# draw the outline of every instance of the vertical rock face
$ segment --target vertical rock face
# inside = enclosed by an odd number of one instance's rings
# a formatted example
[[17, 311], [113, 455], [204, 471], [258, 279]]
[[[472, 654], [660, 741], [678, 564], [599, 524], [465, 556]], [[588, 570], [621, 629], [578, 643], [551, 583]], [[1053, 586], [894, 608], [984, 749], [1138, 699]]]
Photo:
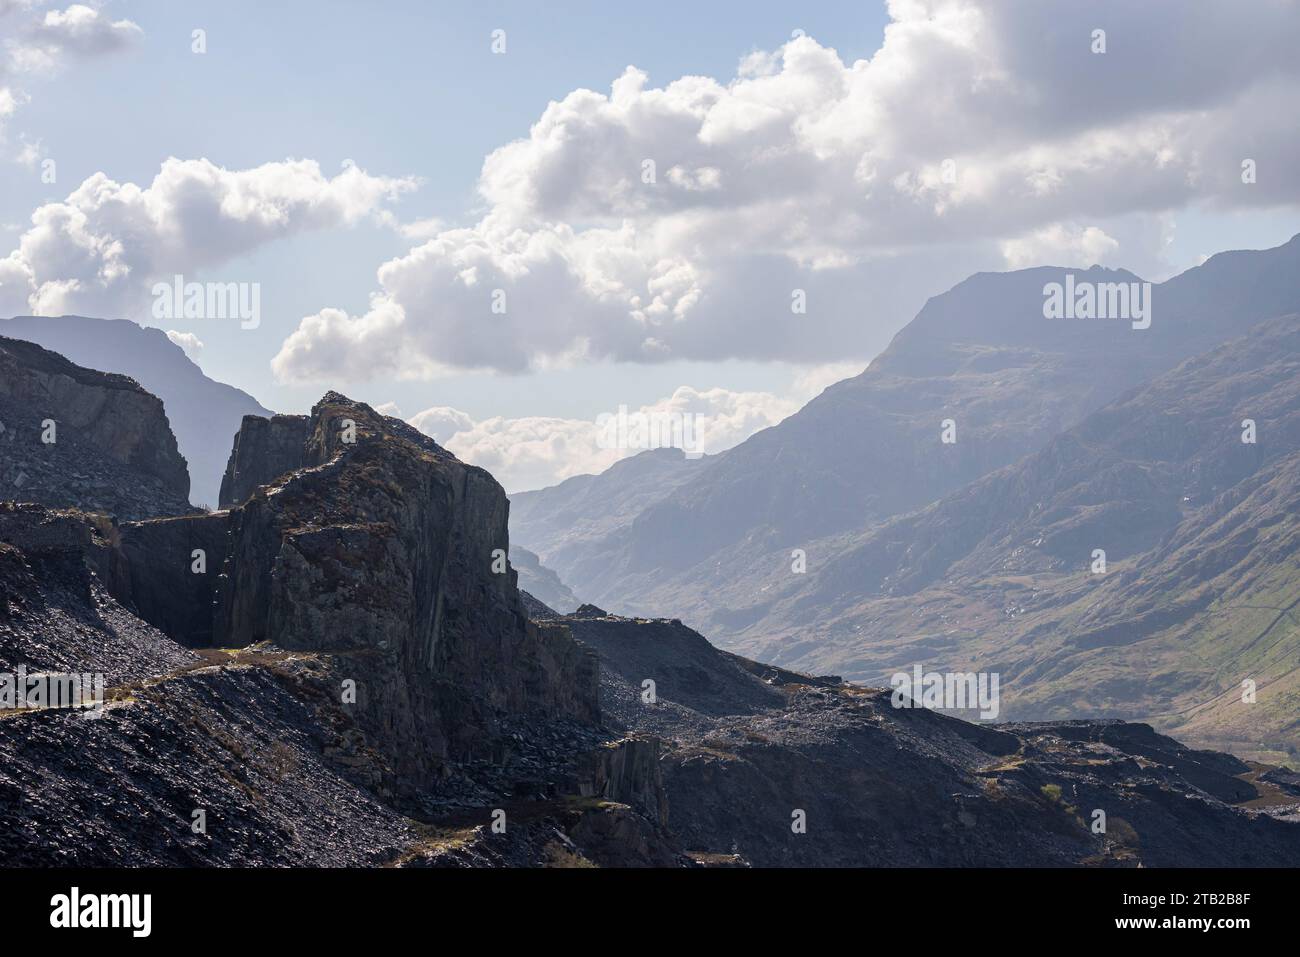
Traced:
[[[332, 655], [346, 694], [354, 681], [357, 722], [390, 762], [394, 781], [417, 789], [445, 764], [491, 748], [499, 714], [538, 711], [551, 716], [595, 721], [598, 716], [597, 664], [562, 627], [534, 625], [523, 612], [513, 571], [506, 565], [508, 503], [502, 489], [487, 472], [461, 463], [422, 434], [333, 392], [311, 411], [301, 452], [302, 468], [259, 490], [229, 515], [229, 549], [218, 588], [214, 638], [218, 644], [236, 646], [267, 640], [284, 649]], [[248, 457], [267, 431], [266, 422], [247, 422], [237, 441], [243, 473], [264, 476], [290, 455], [278, 443], [269, 446], [280, 459], [268, 466]]]
[[191, 512], [188, 502], [189, 479], [186, 463], [179, 453], [161, 402], [127, 377], [88, 370], [29, 342], [0, 338], [0, 498], [105, 511], [126, 519]]
[[228, 548], [228, 515], [224, 511], [210, 514], [124, 523], [118, 533], [120, 551], [126, 560], [129, 598], [140, 617], [182, 645], [193, 648], [208, 648], [217, 643], [213, 628], [217, 579]]
[[630, 806], [656, 825], [667, 826], [669, 810], [661, 774], [661, 741], [650, 734], [626, 737], [594, 752], [586, 757], [587, 775], [579, 787], [584, 796], [598, 797]]
[[307, 416], [279, 415], [268, 418], [247, 414], [235, 439], [220, 489], [219, 505], [223, 509], [242, 503], [259, 487], [302, 467], [305, 442], [310, 422]]

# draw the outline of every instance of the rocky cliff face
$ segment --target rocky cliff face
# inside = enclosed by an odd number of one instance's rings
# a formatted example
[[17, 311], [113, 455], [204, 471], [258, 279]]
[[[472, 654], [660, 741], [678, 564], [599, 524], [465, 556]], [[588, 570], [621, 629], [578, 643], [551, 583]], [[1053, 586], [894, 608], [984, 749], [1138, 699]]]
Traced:
[[[337, 693], [347, 679], [396, 681], [394, 698], [427, 705], [413, 685], [425, 672], [399, 673], [379, 647], [286, 650], [264, 644], [239, 650], [189, 652], [132, 614], [127, 602], [136, 573], [106, 518], [9, 505], [0, 519], [0, 669], [106, 672], [106, 706], [96, 718], [65, 709], [0, 713], [0, 854], [15, 865], [656, 866], [729, 865], [1284, 865], [1300, 858], [1300, 810], [1289, 775], [1181, 746], [1141, 725], [1086, 722], [982, 727], [922, 710], [895, 710], [886, 694], [762, 665], [719, 651], [677, 621], [616, 619], [590, 607], [537, 628], [569, 643], [571, 631], [602, 663], [602, 718], [497, 709], [460, 698], [413, 722], [415, 733], [456, 731], [440, 722], [491, 720], [461, 754], [450, 750], [418, 794], [404, 794], [394, 779], [422, 773], [398, 710], [357, 710]], [[1108, 815], [1105, 835], [1089, 829], [1096, 808]]]
[[161, 402], [129, 378], [80, 368], [57, 354], [25, 341], [0, 339], [0, 497], [106, 512], [127, 519], [189, 512], [187, 467], [178, 450]]
[[[535, 624], [525, 616], [506, 555], [507, 499], [490, 475], [459, 462], [418, 432], [332, 393], [308, 417], [297, 468], [228, 513], [128, 522], [28, 505], [8, 505], [0, 517], [0, 667], [103, 673], [108, 697], [96, 721], [70, 711], [19, 711], [0, 715], [0, 750], [16, 767], [44, 767], [39, 800], [18, 771], [0, 773], [0, 845], [8, 859], [24, 863], [285, 864], [445, 863], [449, 861], [403, 813], [429, 821], [490, 821], [494, 809], [510, 809], [511, 841], [505, 861], [543, 864], [555, 855], [614, 863], [633, 843], [649, 858], [669, 863], [655, 743], [642, 738], [622, 742], [599, 724], [596, 659], [560, 625]], [[194, 810], [204, 810], [210, 831], [200, 835], [190, 827]], [[118, 811], [88, 830], [85, 822], [107, 803]], [[146, 741], [148, 759], [132, 755]], [[174, 639], [206, 649], [189, 652]]]
[[[555, 718], [596, 719], [595, 665], [562, 629], [534, 626], [522, 610], [513, 570], [506, 564], [508, 503], [500, 486], [483, 470], [464, 465], [416, 430], [332, 392], [303, 421], [247, 419], [236, 441], [232, 486], [271, 478], [228, 515], [228, 545], [215, 565], [213, 635], [219, 646], [241, 646], [266, 641], [286, 650], [328, 653], [353, 675], [358, 723], [390, 757], [392, 784], [411, 791], [429, 783], [446, 764], [492, 748], [499, 713], [544, 712]], [[147, 529], [135, 526], [126, 539], [136, 541]], [[296, 454], [288, 445], [291, 436], [301, 442]], [[189, 540], [171, 550], [183, 556]]]
[[117, 533], [120, 552], [125, 561], [128, 590], [125, 595], [138, 615], [182, 645], [193, 648], [231, 646], [229, 635], [218, 635], [214, 630], [219, 574], [229, 548], [229, 514], [224, 512], [206, 514], [123, 523]]

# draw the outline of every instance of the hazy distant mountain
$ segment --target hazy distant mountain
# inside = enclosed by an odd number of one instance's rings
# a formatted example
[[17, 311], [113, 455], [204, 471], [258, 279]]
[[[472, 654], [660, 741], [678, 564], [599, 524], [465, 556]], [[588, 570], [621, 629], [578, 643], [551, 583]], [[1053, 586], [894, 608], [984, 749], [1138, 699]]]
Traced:
[[563, 582], [554, 571], [542, 565], [536, 554], [518, 545], [512, 545], [509, 554], [509, 562], [518, 574], [518, 587], [551, 610], [560, 614], [568, 614], [577, 609], [581, 602]]
[[162, 400], [181, 452], [189, 466], [192, 503], [217, 507], [220, 483], [230, 451], [231, 439], [239, 430], [243, 415], [268, 416], [272, 414], [244, 391], [208, 378], [160, 329], [142, 327], [128, 320], [106, 320], [73, 316], [55, 317], [25, 317], [0, 320], [0, 335], [34, 342], [85, 367], [129, 376]]
[[621, 538], [638, 514], [715, 463], [717, 456], [688, 458], [681, 449], [658, 448], [623, 459], [599, 475], [578, 475], [548, 489], [511, 494], [510, 530], [512, 542], [536, 552], [549, 568], [564, 568], [586, 580], [598, 574], [602, 543]]
[[[1143, 330], [1122, 319], [1049, 319], [1044, 316], [1044, 286], [1072, 274], [1079, 283], [1137, 282], [1129, 272], [1044, 267], [1002, 274], [978, 274], [931, 300], [863, 374], [832, 386], [793, 416], [725, 453], [634, 513], [623, 512], [607, 533], [582, 540], [581, 549], [564, 549], [562, 529], [539, 535], [534, 521], [522, 539], [585, 600], [628, 614], [675, 614], [726, 646], [764, 637], [773, 600], [771, 578], [791, 575], [792, 551], [804, 549], [810, 574], [839, 547], [836, 538], [868, 531], [899, 515], [918, 509], [1034, 451], [1124, 392], [1237, 335], [1263, 319], [1300, 308], [1300, 241], [1299, 237], [1273, 250], [1224, 253], [1151, 289], [1152, 322]], [[532, 494], [531, 506], [539, 510], [560, 495], [564, 485]], [[942, 422], [953, 420], [957, 441], [944, 445]]]
[[[1293, 760], [1300, 751], [1300, 658], [1300, 406], [1300, 316], [1272, 319], [1111, 404], [1022, 461], [992, 474], [925, 508], [840, 542], [806, 577], [770, 573], [758, 586], [769, 599], [762, 624], [738, 643], [777, 665], [838, 669], [869, 682], [918, 662], [941, 668], [999, 670], [1007, 716], [1035, 719], [1066, 715], [1143, 717], [1198, 744]], [[1250, 679], [1258, 686], [1255, 703], [1243, 703], [1241, 682]], [[1256, 442], [1243, 441], [1246, 419], [1254, 423]], [[1105, 550], [1105, 571], [1095, 565], [1095, 548]]]

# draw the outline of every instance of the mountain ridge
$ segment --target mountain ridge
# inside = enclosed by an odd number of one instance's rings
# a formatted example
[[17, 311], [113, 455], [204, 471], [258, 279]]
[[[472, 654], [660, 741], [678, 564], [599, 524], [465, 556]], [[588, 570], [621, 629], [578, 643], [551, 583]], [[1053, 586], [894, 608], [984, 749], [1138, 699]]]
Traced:
[[[740, 587], [779, 564], [789, 565], [791, 549], [814, 550], [819, 539], [870, 526], [923, 506], [1034, 451], [1114, 398], [1260, 320], [1300, 307], [1300, 246], [1300, 235], [1273, 250], [1225, 252], [1152, 288], [1154, 319], [1149, 330], [1132, 330], [1126, 322], [1045, 320], [1042, 313], [1042, 279], [1080, 271], [1042, 267], [1011, 273], [979, 273], [931, 300], [863, 374], [833, 385], [786, 420], [715, 458], [708, 469], [652, 499], [603, 535], [584, 539], [582, 555], [565, 552], [558, 536], [530, 523], [520, 523], [519, 542], [540, 555], [583, 598], [627, 613], [648, 614], [667, 607], [723, 641], [753, 615], [714, 599], [720, 585]], [[941, 444], [942, 423], [952, 419], [957, 441]], [[537, 509], [557, 493], [532, 493]]]

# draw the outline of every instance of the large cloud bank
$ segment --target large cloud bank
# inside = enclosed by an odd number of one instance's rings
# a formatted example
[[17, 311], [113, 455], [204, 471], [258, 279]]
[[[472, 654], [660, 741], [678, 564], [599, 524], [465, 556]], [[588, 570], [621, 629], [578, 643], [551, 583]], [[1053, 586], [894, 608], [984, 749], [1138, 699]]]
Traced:
[[[487, 156], [478, 186], [488, 212], [473, 226], [440, 230], [378, 270], [378, 287], [361, 315], [330, 307], [303, 319], [273, 362], [281, 379], [428, 377], [453, 369], [527, 370], [593, 357], [629, 361], [741, 358], [819, 362], [871, 353], [918, 303], [914, 296], [979, 264], [1024, 265], [1045, 254], [1072, 265], [1121, 255], [1121, 238], [1160, 236], [1159, 216], [1196, 202], [1233, 206], [1293, 204], [1300, 195], [1300, 129], [1289, 120], [1298, 90], [1300, 23], [1293, 4], [1271, 0], [1189, 4], [894, 0], [883, 46], [871, 59], [849, 63], [811, 37], [797, 36], [775, 52], [749, 54], [729, 81], [688, 75], [659, 87], [631, 66], [604, 92], [580, 89], [549, 105], [525, 137]], [[1243, 185], [1241, 163], [1256, 160], [1259, 181]]]

